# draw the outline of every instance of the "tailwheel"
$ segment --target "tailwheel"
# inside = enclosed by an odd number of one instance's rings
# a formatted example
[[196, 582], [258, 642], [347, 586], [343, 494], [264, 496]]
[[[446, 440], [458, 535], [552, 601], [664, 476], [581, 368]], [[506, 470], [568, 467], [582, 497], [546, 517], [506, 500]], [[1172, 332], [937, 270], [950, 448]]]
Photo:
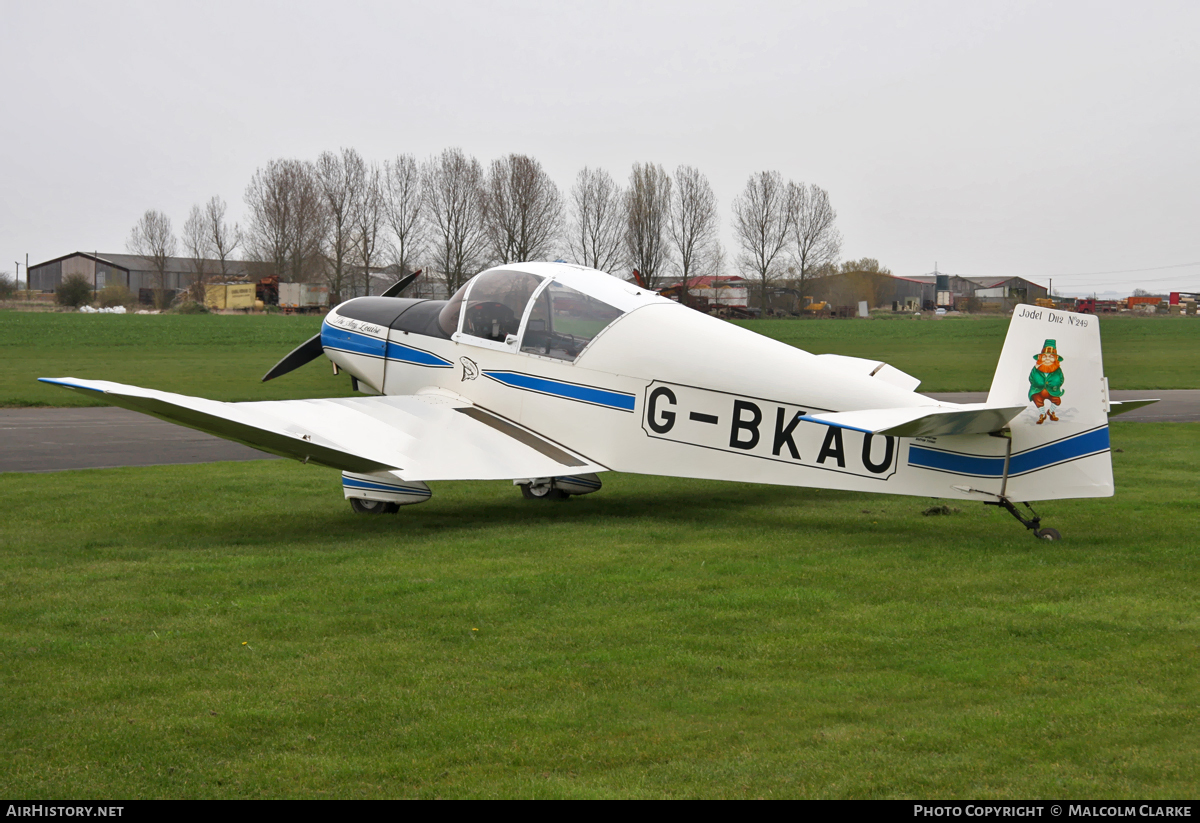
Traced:
[[352, 509], [355, 513], [362, 514], [373, 514], [394, 513], [399, 512], [399, 504], [382, 501], [353, 498], [349, 498]]
[[568, 494], [562, 490], [554, 487], [552, 483], [536, 485], [531, 483], [525, 483], [520, 486], [524, 498], [531, 500], [564, 500], [568, 498]]
[[1035, 537], [1041, 540], [1054, 541], [1061, 540], [1061, 534], [1055, 529], [1047, 527], [1041, 527], [1041, 519], [1027, 501], [1023, 504], [1029, 511], [1031, 518], [1025, 518], [1009, 498], [1002, 497], [997, 501], [985, 501], [984, 505], [993, 505], [1003, 508], [1028, 529], [1032, 531]]

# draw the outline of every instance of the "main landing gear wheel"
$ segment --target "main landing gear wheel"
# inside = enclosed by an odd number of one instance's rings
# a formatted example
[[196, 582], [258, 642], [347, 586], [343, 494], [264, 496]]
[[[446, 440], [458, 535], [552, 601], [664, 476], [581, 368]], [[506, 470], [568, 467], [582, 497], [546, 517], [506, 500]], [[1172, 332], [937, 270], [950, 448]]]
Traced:
[[350, 498], [350, 503], [354, 512], [360, 514], [371, 514], [394, 513], [398, 512], [400, 507], [399, 504], [382, 501]]
[[1056, 541], [1061, 540], [1061, 536], [1059, 532], [1052, 528], [1043, 528], [1034, 531], [1035, 536], [1040, 539], [1052, 541]]
[[563, 500], [567, 499], [569, 495], [563, 490], [555, 488], [549, 484], [536, 486], [532, 484], [522, 484], [520, 487], [524, 498], [531, 500]]

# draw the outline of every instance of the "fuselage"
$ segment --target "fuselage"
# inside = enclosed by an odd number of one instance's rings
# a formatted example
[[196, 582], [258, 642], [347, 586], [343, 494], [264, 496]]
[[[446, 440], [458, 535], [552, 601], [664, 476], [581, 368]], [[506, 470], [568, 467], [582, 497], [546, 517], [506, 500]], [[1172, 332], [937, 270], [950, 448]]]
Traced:
[[[815, 355], [698, 312], [598, 271], [560, 264], [528, 263], [499, 267], [479, 274], [447, 301], [362, 297], [339, 305], [323, 321], [321, 340], [326, 356], [355, 377], [364, 392], [391, 395], [444, 393], [504, 417], [612, 471], [967, 499], [1011, 493], [1016, 483], [1025, 500], [1112, 494], [1106, 418], [1098, 403], [1081, 406], [1081, 417], [1095, 420], [1065, 440], [1025, 419], [1014, 424], [1018, 439], [989, 434], [895, 437], [799, 419], [821, 413], [915, 408], [963, 409], [916, 393], [917, 380], [878, 361], [832, 355]], [[1092, 368], [1102, 377], [1097, 334]], [[1024, 343], [1015, 343], [1012, 363], [1022, 363]]]
[[[364, 391], [384, 394], [449, 393], [503, 416], [614, 471], [956, 497], [947, 476], [907, 467], [907, 439], [880, 436], [799, 421], [800, 415], [824, 412], [939, 405], [954, 408], [872, 375], [880, 364], [848, 358], [814, 355], [690, 309], [599, 272], [550, 264], [522, 264], [514, 269], [542, 278], [525, 299], [523, 311], [502, 312], [499, 301], [471, 300], [475, 281], [454, 297], [461, 307], [451, 323], [453, 302], [362, 297], [339, 305], [324, 320], [321, 340], [328, 357], [355, 377]], [[588, 294], [614, 308], [611, 319], [580, 345], [545, 342], [547, 329], [536, 320], [539, 299], [551, 288]], [[958, 445], [989, 456], [1003, 455], [1003, 444], [986, 436], [957, 437]], [[548, 316], [552, 329], [581, 326], [579, 305]], [[472, 310], [488, 322], [472, 325]]]

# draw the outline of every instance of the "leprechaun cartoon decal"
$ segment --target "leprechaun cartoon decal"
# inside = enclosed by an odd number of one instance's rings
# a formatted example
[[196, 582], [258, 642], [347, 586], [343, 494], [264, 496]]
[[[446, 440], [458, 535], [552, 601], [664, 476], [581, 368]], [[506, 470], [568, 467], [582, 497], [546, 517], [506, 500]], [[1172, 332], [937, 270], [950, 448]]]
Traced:
[[[1028, 395], [1039, 411], [1038, 424], [1042, 424], [1047, 417], [1052, 421], [1059, 420], [1053, 407], [1061, 405], [1063, 392], [1064, 375], [1060, 365], [1063, 358], [1057, 354], [1055, 339], [1046, 339], [1040, 353], [1034, 356], [1036, 363], [1029, 375], [1030, 388]], [[1051, 406], [1044, 406], [1048, 400]]]

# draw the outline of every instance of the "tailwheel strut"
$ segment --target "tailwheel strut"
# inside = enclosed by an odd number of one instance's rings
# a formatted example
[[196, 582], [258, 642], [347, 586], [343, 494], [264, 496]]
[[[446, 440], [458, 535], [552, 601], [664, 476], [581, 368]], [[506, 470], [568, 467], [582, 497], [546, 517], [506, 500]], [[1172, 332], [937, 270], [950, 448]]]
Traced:
[[1005, 509], [1027, 529], [1033, 531], [1035, 537], [1042, 540], [1057, 541], [1061, 539], [1060, 533], [1055, 529], [1041, 527], [1040, 517], [1036, 513], [1028, 502], [1023, 503], [1031, 515], [1030, 519], [1025, 518], [1010, 499], [1002, 497], [997, 501], [984, 501], [985, 505], [999, 506]]

